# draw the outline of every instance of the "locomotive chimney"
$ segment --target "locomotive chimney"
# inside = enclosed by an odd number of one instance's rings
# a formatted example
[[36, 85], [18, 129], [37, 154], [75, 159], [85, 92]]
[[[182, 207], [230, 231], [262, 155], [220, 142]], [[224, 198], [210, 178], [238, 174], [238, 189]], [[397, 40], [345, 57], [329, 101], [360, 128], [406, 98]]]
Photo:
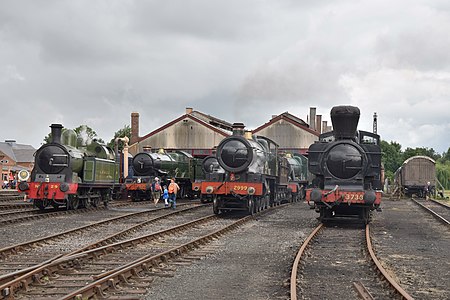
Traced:
[[62, 130], [63, 126], [60, 124], [51, 124], [50, 129], [51, 127], [51, 131], [52, 139], [51, 141], [52, 143], [61, 144], [61, 138]]
[[233, 123], [232, 128], [232, 135], [243, 136], [244, 136], [245, 132], [245, 125], [242, 123]]
[[356, 131], [359, 120], [360, 115], [360, 111], [358, 107], [350, 106], [334, 106], [331, 111], [331, 119], [334, 131], [334, 135], [337, 140], [344, 139], [355, 139]]

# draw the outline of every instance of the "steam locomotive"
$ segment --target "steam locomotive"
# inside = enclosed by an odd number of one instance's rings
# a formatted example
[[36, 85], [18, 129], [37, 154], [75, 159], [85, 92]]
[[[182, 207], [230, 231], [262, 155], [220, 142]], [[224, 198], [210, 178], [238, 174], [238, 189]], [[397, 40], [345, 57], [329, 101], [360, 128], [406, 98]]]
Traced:
[[135, 155], [132, 160], [131, 166], [133, 174], [130, 178], [125, 179], [125, 188], [128, 195], [134, 201], [151, 199], [151, 185], [155, 177], [159, 177], [164, 185], [168, 185], [171, 178], [174, 178], [180, 187], [179, 196], [191, 198], [198, 195], [199, 191], [192, 187], [196, 179], [200, 180], [204, 178], [203, 172], [201, 169], [201, 161], [193, 157], [188, 153], [183, 151], [179, 151], [167, 153], [162, 150], [156, 153], [147, 151], [141, 152]]
[[205, 179], [201, 184], [202, 197], [212, 198], [213, 204], [213, 211], [216, 215], [229, 210], [243, 210], [253, 214], [270, 206], [279, 204], [283, 201], [289, 201], [298, 200], [300, 193], [300, 187], [298, 183], [290, 180], [293, 173], [287, 157], [278, 155], [278, 145], [273, 141], [263, 136], [252, 136], [249, 132], [245, 132], [243, 123], [234, 123], [233, 128], [233, 135], [222, 140], [218, 146], [215, 157], [209, 157], [203, 161], [203, 169], [205, 173]]
[[42, 210], [51, 205], [56, 208], [63, 205], [68, 209], [76, 209], [89, 206], [97, 207], [103, 202], [105, 206], [112, 197], [117, 195], [120, 190], [119, 179], [119, 164], [116, 160], [112, 149], [94, 140], [90, 144], [83, 146], [77, 146], [77, 134], [72, 130], [66, 129], [60, 124], [51, 124], [51, 142], [42, 146], [36, 151], [34, 166], [31, 173], [31, 177], [23, 175], [18, 186], [19, 191], [27, 194], [29, 198], [33, 200], [35, 206]]
[[306, 198], [309, 204], [320, 214], [319, 219], [324, 222], [337, 217], [356, 217], [367, 223], [371, 220], [372, 211], [380, 207], [382, 191], [381, 168], [381, 152], [379, 135], [364, 131], [356, 131], [360, 115], [359, 108], [351, 106], [334, 106], [331, 111], [331, 118], [334, 130], [320, 135], [319, 141], [310, 146], [308, 152], [308, 169], [313, 174], [312, 187], [307, 189]]

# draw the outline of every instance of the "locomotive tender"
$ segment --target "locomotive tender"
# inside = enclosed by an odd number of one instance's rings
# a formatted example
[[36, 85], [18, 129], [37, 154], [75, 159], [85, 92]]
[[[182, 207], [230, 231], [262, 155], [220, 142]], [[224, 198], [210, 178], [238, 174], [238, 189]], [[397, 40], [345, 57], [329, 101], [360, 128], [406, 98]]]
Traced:
[[307, 190], [306, 198], [309, 204], [320, 214], [319, 219], [324, 222], [335, 217], [358, 217], [366, 223], [370, 222], [372, 211], [380, 206], [382, 193], [381, 170], [381, 152], [379, 135], [364, 131], [356, 131], [360, 115], [359, 108], [352, 106], [334, 106], [331, 111], [331, 118], [334, 131], [321, 134], [318, 141], [310, 146], [308, 152], [308, 169], [315, 177], [312, 181], [312, 187]]
[[30, 182], [25, 181], [29, 178], [22, 178], [18, 188], [20, 192], [26, 193], [33, 201], [35, 206], [42, 210], [50, 205], [56, 208], [63, 205], [70, 209], [76, 209], [90, 205], [96, 207], [102, 202], [106, 206], [111, 197], [120, 190], [119, 179], [119, 165], [116, 161], [113, 150], [105, 145], [99, 143], [95, 140], [85, 146], [77, 146], [77, 134], [72, 130], [66, 129], [60, 124], [51, 124], [51, 131], [52, 140], [38, 149], [35, 154], [35, 162], [31, 175]]
[[201, 169], [201, 161], [193, 157], [188, 152], [180, 151], [166, 153], [162, 149], [157, 153], [146, 151], [138, 153], [133, 157], [131, 166], [133, 171], [133, 177], [125, 179], [125, 188], [129, 196], [135, 201], [140, 200], [151, 199], [151, 185], [155, 177], [159, 177], [162, 183], [168, 185], [171, 178], [174, 178], [180, 187], [179, 196], [184, 197], [192, 197], [196, 192], [198, 195], [198, 190], [193, 189], [193, 184], [196, 179], [202, 179], [204, 175]]
[[233, 135], [224, 139], [219, 143], [215, 156], [216, 160], [210, 158], [204, 160], [203, 167], [206, 173], [205, 179], [201, 184], [202, 197], [210, 197], [213, 201], [213, 212], [217, 214], [229, 210], [244, 210], [251, 214], [280, 203], [284, 200], [289, 201], [298, 200], [299, 188], [298, 183], [289, 181], [291, 171], [287, 158], [278, 155], [278, 145], [270, 139], [260, 136], [252, 136], [248, 133], [244, 136], [244, 125], [236, 122], [233, 126]]

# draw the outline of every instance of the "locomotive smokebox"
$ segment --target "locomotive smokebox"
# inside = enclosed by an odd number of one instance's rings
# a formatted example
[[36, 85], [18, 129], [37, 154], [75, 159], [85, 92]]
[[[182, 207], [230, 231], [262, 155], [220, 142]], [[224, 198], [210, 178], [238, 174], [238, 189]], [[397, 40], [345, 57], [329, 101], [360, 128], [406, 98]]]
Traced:
[[60, 124], [53, 124], [50, 126], [51, 130], [52, 139], [51, 141], [52, 143], [61, 144], [61, 138], [62, 130], [63, 126]]
[[331, 120], [332, 122], [334, 135], [337, 140], [346, 139], [355, 139], [356, 131], [359, 120], [360, 115], [360, 111], [358, 107], [350, 106], [334, 106], [331, 111]]

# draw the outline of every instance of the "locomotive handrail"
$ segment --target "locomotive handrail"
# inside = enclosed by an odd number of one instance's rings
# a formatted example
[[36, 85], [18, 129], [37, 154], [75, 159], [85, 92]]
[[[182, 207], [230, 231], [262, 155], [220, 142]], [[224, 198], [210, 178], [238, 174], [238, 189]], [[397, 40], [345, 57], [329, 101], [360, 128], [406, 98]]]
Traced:
[[325, 196], [325, 197], [335, 192], [339, 187], [339, 185], [335, 185], [335, 187], [331, 190], [323, 195]]

